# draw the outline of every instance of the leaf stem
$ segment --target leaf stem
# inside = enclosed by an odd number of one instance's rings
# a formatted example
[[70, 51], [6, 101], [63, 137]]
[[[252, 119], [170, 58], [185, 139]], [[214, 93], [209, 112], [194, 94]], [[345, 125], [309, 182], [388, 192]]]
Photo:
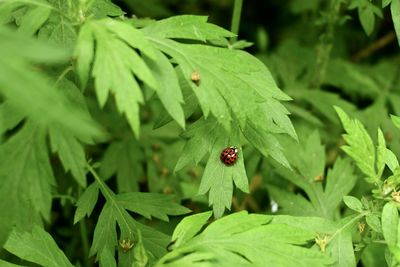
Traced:
[[240, 21], [242, 8], [243, 0], [235, 0], [234, 5], [233, 13], [231, 23], [231, 32], [235, 34], [236, 36], [230, 38], [231, 44], [237, 41], [237, 37], [239, 30]]

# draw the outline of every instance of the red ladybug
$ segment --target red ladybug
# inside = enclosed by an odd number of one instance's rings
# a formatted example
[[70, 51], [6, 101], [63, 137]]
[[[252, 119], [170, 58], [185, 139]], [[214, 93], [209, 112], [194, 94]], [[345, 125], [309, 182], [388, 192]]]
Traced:
[[223, 150], [220, 155], [220, 159], [225, 165], [230, 166], [234, 165], [238, 158], [238, 148], [235, 146], [230, 146], [232, 147], [228, 147]]

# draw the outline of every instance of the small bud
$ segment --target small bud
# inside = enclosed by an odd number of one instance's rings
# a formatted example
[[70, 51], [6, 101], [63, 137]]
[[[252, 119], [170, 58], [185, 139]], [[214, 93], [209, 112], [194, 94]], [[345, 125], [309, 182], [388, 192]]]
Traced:
[[318, 175], [314, 177], [314, 181], [316, 182], [320, 182], [324, 180], [324, 179], [323, 175]]
[[326, 247], [328, 244], [330, 240], [329, 241], [329, 236], [327, 235], [321, 235], [319, 233], [315, 239], [316, 244], [319, 246], [321, 251], [325, 253]]
[[396, 202], [400, 202], [400, 192], [397, 191], [393, 191], [391, 195], [393, 200]]
[[196, 84], [196, 86], [199, 86], [200, 84], [200, 79], [201, 79], [200, 75], [198, 71], [194, 70], [191, 75], [191, 78], [192, 82]]

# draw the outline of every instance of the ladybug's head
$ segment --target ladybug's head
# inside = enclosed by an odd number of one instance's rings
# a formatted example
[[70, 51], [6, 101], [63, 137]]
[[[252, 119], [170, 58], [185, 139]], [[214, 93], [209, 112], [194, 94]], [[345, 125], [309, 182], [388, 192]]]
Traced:
[[233, 146], [229, 147], [233, 150], [234, 150], [234, 151], [237, 155], [238, 151], [238, 148], [235, 146]]

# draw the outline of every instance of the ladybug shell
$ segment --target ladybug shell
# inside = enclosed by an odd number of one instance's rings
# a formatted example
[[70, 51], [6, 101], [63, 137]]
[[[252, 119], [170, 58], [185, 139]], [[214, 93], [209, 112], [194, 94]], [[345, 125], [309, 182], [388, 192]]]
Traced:
[[236, 147], [227, 147], [221, 152], [220, 159], [225, 165], [230, 166], [234, 165], [238, 158], [238, 151]]

